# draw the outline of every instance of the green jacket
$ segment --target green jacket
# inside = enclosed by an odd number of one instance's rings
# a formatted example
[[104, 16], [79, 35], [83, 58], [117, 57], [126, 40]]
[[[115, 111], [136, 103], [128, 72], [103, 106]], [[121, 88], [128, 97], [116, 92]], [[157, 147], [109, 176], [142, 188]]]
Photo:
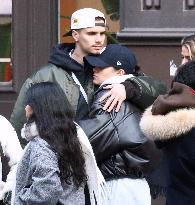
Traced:
[[[60, 86], [64, 91], [70, 104], [71, 104], [74, 111], [76, 113], [79, 97], [80, 93], [79, 92], [79, 85], [76, 84], [73, 79], [71, 75], [71, 74], [60, 68], [52, 64], [48, 64], [44, 66], [30, 77], [26, 80], [21, 89], [13, 110], [10, 120], [11, 123], [16, 130], [16, 131], [19, 137], [20, 135], [21, 129], [26, 121], [25, 111], [24, 109], [26, 105], [25, 104], [25, 95], [29, 87], [33, 84], [41, 82], [54, 82], [59, 84]], [[93, 83], [91, 78], [88, 83], [87, 89], [86, 93], [87, 93], [89, 104], [91, 101], [93, 96], [94, 88]]]
[[[55, 82], [59, 84], [64, 91], [66, 95], [68, 100], [72, 106], [73, 109], [76, 113], [79, 97], [79, 87], [74, 81], [71, 75], [67, 72], [59, 67], [52, 64], [47, 64], [39, 70], [26, 80], [21, 89], [13, 110], [10, 120], [19, 137], [20, 135], [21, 129], [26, 121], [25, 112], [24, 107], [25, 109], [25, 94], [29, 87], [33, 84], [41, 82]], [[135, 103], [141, 108], [143, 109], [151, 105], [156, 98], [160, 94], [164, 94], [166, 91], [166, 87], [161, 81], [155, 80], [153, 78], [146, 76], [140, 76], [129, 79], [139, 86], [140, 93], [141, 94], [134, 99], [131, 100]], [[94, 87], [91, 78], [88, 83], [87, 90], [86, 92], [88, 96], [89, 106], [93, 97]]]

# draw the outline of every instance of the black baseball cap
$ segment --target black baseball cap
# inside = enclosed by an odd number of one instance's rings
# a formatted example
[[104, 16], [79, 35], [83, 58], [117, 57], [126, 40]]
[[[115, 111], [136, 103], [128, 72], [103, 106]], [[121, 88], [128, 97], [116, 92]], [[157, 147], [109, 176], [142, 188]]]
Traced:
[[84, 62], [86, 62], [92, 67], [97, 67], [104, 68], [112, 66], [113, 67], [116, 69], [122, 69], [124, 70], [126, 74], [131, 74], [135, 73], [137, 64], [137, 61], [135, 56], [131, 50], [124, 46], [117, 44], [108, 44], [101, 54], [95, 55], [89, 55], [85, 57], [84, 58]]

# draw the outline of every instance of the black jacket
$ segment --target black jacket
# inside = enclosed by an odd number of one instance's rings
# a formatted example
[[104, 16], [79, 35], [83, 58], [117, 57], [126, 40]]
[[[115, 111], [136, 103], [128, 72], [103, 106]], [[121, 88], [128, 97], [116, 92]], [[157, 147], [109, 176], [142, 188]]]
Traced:
[[149, 141], [143, 134], [140, 130], [139, 125], [139, 121], [141, 116], [141, 112], [136, 106], [129, 102], [124, 102], [121, 107], [119, 112], [117, 114], [114, 110], [110, 113], [103, 111], [102, 106], [104, 104], [99, 102], [99, 98], [104, 94], [105, 90], [101, 86], [95, 94], [93, 103], [89, 114], [89, 118], [84, 120], [80, 121], [80, 124], [89, 138], [90, 141], [94, 150], [94, 151], [98, 165], [104, 176], [106, 180], [128, 177], [133, 178], [142, 178], [148, 175], [155, 168], [158, 163], [159, 153], [155, 147], [153, 142]]

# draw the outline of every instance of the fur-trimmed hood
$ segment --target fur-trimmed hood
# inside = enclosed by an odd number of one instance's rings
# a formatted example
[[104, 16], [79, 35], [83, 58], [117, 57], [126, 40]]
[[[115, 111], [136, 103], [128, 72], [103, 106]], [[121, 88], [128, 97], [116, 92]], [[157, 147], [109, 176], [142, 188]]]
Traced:
[[145, 135], [149, 138], [153, 140], [164, 140], [173, 139], [178, 137], [190, 131], [194, 126], [195, 129], [195, 108], [191, 108], [187, 109], [187, 108], [175, 110], [176, 111], [172, 111], [165, 115], [152, 115], [151, 109], [152, 107], [151, 105], [143, 114], [142, 119], [141, 117], [140, 125], [141, 129]]

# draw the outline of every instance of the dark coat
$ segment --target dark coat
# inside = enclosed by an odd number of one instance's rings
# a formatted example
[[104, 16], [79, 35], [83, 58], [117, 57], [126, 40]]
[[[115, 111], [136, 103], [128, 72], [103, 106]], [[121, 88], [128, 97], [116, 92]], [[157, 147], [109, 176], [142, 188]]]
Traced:
[[163, 148], [166, 160], [166, 170], [165, 174], [167, 183], [167, 205], [195, 205], [195, 140], [195, 109], [186, 108], [182, 108], [174, 111], [172, 111], [165, 115], [152, 115], [151, 107], [145, 111], [141, 120], [140, 125], [142, 130], [147, 136], [156, 141], [159, 147]]

